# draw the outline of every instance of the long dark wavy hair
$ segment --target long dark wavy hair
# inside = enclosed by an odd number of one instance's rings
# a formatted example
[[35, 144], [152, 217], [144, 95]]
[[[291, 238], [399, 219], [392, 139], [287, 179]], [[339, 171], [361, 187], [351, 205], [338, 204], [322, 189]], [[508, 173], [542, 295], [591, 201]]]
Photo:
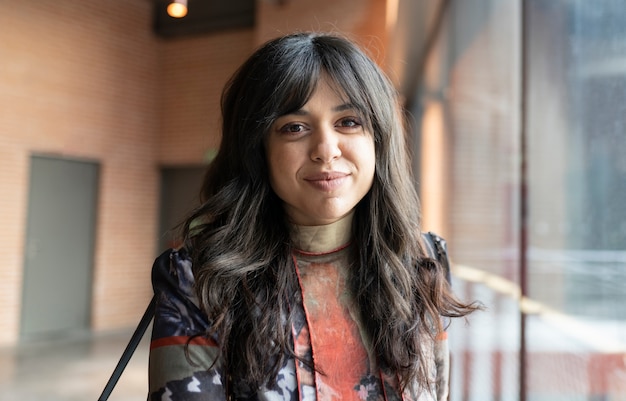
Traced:
[[202, 191], [202, 204], [187, 220], [183, 228], [184, 244], [191, 254], [198, 298], [212, 325], [210, 335], [217, 336], [230, 376], [253, 389], [271, 383], [288, 358], [295, 358], [292, 341], [290, 305], [295, 305], [299, 287], [291, 256], [290, 226], [281, 201], [270, 187], [264, 140], [277, 117], [299, 110], [308, 101], [322, 75], [330, 80], [357, 109], [374, 138], [376, 163], [373, 185], [367, 195], [357, 204], [353, 221], [354, 264], [349, 281], [381, 368], [399, 377], [402, 387], [413, 381], [425, 387], [429, 382], [427, 351], [437, 333], [442, 332], [441, 317], [461, 317], [476, 309], [476, 305], [459, 302], [450, 292], [440, 265], [428, 257], [421, 241], [419, 206], [410, 171], [403, 120], [396, 92], [387, 78], [373, 61], [351, 41], [336, 35], [316, 33], [298, 33], [272, 40], [261, 47], [242, 65], [227, 84], [222, 95], [222, 140], [218, 154], [208, 168]]

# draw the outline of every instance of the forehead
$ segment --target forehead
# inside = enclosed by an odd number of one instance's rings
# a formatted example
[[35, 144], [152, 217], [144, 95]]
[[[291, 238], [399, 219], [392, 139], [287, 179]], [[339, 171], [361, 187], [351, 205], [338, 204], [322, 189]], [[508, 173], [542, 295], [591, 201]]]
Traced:
[[344, 89], [327, 75], [324, 73], [316, 83], [310, 97], [307, 101], [304, 106], [305, 107], [313, 102], [330, 102], [333, 104], [322, 104], [329, 107], [336, 107], [351, 104], [350, 100]]

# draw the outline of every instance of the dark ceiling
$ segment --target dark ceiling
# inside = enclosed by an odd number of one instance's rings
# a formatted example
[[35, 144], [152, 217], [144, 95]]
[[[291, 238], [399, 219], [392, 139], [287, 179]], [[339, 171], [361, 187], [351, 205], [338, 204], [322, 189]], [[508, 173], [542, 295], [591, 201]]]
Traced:
[[166, 9], [170, 1], [166, 0], [154, 0], [154, 29], [156, 34], [163, 37], [175, 37], [212, 32], [231, 29], [251, 27], [254, 25], [255, 11], [255, 0], [188, 0], [188, 14], [182, 18], [173, 18], [168, 15]]

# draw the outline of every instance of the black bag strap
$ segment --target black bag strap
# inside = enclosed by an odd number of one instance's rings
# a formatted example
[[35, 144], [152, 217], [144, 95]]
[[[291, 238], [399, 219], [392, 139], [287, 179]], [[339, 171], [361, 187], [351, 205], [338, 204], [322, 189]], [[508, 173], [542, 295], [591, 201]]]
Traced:
[[156, 298], [154, 295], [130, 340], [119, 361], [98, 400], [99, 401], [106, 401], [114, 388], [142, 338], [154, 315], [155, 309]]

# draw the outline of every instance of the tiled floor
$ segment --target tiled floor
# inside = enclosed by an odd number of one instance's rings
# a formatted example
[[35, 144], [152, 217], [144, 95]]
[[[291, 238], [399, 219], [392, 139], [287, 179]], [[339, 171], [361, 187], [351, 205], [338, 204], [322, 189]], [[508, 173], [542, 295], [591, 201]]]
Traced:
[[[97, 401], [133, 332], [124, 332], [113, 334], [90, 336], [85, 335], [68, 338], [22, 344], [16, 348], [0, 348], [0, 401]], [[124, 373], [110, 396], [108, 401], [127, 401], [146, 400], [147, 393], [148, 335], [147, 333], [129, 363]]]

